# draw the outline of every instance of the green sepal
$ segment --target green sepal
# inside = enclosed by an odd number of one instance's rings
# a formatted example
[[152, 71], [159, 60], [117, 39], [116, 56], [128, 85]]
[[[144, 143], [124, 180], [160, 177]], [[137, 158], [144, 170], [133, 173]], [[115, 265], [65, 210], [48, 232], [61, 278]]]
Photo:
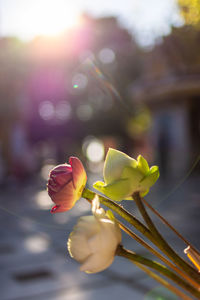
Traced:
[[149, 189], [146, 190], [142, 192], [140, 192], [140, 196], [143, 197], [147, 195], [149, 191]]
[[155, 184], [155, 183], [159, 177], [159, 175], [160, 175], [158, 166], [155, 166], [151, 167], [148, 173], [145, 177], [146, 178], [142, 179], [140, 183], [142, 187], [149, 189], [151, 186]]
[[142, 156], [143, 155], [139, 155], [137, 158], [138, 164], [138, 168], [144, 175], [149, 172], [150, 168], [149, 170], [149, 166], [147, 162]]
[[121, 180], [117, 180], [111, 184], [106, 185], [105, 183], [99, 181], [93, 184], [93, 187], [105, 195], [113, 200], [118, 201], [120, 201], [124, 199], [130, 195], [132, 189], [130, 180], [126, 179], [119, 179]]
[[112, 221], [115, 222], [115, 217], [112, 211], [111, 210], [107, 210], [106, 212], [106, 216]]

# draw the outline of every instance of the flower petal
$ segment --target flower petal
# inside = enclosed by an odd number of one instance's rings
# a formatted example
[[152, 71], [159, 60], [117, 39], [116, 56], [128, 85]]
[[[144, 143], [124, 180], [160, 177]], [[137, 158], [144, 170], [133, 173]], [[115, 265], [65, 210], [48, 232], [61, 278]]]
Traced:
[[76, 200], [76, 194], [74, 188], [72, 180], [71, 182], [67, 183], [60, 191], [51, 195], [51, 198], [54, 203], [58, 205], [61, 205], [65, 207], [71, 207], [71, 204], [75, 202]]
[[82, 265], [81, 264], [80, 270], [85, 272], [88, 273], [95, 273], [100, 272], [104, 270], [109, 267], [112, 263], [114, 259], [114, 255], [112, 256], [109, 255], [105, 257], [106, 256], [103, 256], [97, 252], [97, 253], [94, 254], [88, 257]]
[[49, 178], [53, 179], [54, 181], [60, 185], [62, 185], [64, 184], [71, 179], [71, 175], [70, 175], [72, 171], [72, 167], [69, 165], [65, 163], [57, 166], [53, 169], [51, 171], [49, 175]]
[[74, 157], [70, 157], [69, 162], [72, 167], [72, 172], [74, 188], [77, 189], [78, 189], [83, 185], [85, 185], [87, 180], [87, 176], [84, 168], [81, 162], [78, 158]]
[[72, 172], [70, 171], [69, 173], [65, 172], [61, 173], [59, 173], [55, 176], [56, 175], [51, 175], [51, 179], [52, 177], [56, 183], [61, 186], [65, 185], [66, 184], [71, 180], [72, 180]]
[[67, 208], [61, 205], [56, 205], [52, 207], [51, 212], [52, 213], [64, 212], [70, 209], [71, 208]]
[[148, 171], [149, 173], [149, 166], [147, 162], [142, 156], [143, 155], [139, 155], [137, 158], [138, 164], [138, 169], [145, 175]]
[[125, 166], [137, 166], [137, 161], [133, 159], [127, 155], [120, 151], [110, 148], [109, 149], [106, 156], [104, 167], [104, 172], [103, 170], [104, 175], [104, 179], [106, 184], [109, 184], [114, 181], [120, 178], [122, 172]]
[[51, 197], [56, 193], [60, 191], [65, 184], [67, 184], [71, 179], [72, 181], [72, 170], [71, 166], [66, 164], [62, 164], [57, 166], [50, 172], [48, 181], [47, 186], [49, 196]]
[[146, 176], [142, 179], [140, 183], [142, 187], [144, 190], [148, 189], [156, 182], [159, 177], [160, 173], [159, 175], [159, 170], [158, 166], [152, 166]]
[[130, 180], [126, 179], [119, 179], [121, 180], [116, 180], [114, 183], [106, 185], [105, 183], [99, 181], [93, 184], [93, 187], [105, 195], [113, 200], [118, 201], [120, 201], [124, 199], [130, 195], [132, 190], [131, 184]]
[[129, 166], [127, 167], [125, 167], [122, 173], [122, 174], [121, 178], [123, 179], [127, 179], [131, 180], [132, 188], [134, 189], [135, 186], [138, 186], [138, 184], [144, 177], [143, 173], [139, 170], [135, 168], [133, 168]]

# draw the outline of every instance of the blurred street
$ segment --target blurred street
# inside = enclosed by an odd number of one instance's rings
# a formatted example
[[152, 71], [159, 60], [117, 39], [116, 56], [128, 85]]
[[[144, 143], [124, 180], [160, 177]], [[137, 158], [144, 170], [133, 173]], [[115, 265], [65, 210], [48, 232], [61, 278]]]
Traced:
[[[136, 267], [124, 259], [116, 257], [114, 263], [106, 270], [98, 274], [85, 274], [79, 271], [79, 265], [69, 257], [66, 247], [67, 238], [79, 216], [90, 214], [90, 208], [87, 202], [81, 199], [74, 208], [66, 213], [51, 215], [49, 209], [52, 204], [45, 190], [45, 182], [38, 178], [23, 185], [10, 184], [2, 190], [0, 198], [0, 232], [1, 236], [0, 245], [0, 264], [1, 300], [42, 300], [46, 299], [53, 300], [98, 300], [103, 299], [116, 300], [124, 298], [138, 300], [145, 299], [177, 299], [170, 295], [154, 281]], [[200, 187], [198, 183], [199, 178], [190, 176], [171, 196], [162, 201], [177, 183], [169, 184], [157, 184], [147, 198], [163, 215], [170, 222], [195, 246], [200, 250], [200, 226], [199, 222], [200, 216]], [[186, 246], [177, 237], [158, 221], [159, 229], [171, 244], [181, 253]], [[125, 247], [146, 256], [146, 250], [128, 237], [124, 235], [122, 241]], [[138, 216], [135, 206], [128, 201], [128, 203], [122, 203]]]

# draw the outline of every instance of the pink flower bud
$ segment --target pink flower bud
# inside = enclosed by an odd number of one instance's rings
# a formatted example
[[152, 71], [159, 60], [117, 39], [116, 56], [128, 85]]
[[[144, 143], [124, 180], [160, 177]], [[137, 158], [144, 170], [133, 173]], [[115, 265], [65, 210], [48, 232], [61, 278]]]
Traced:
[[70, 157], [69, 164], [62, 164], [57, 166], [53, 169], [50, 172], [47, 187], [49, 196], [51, 197], [52, 201], [56, 204], [51, 210], [52, 213], [59, 212], [63, 212], [68, 210], [72, 208], [76, 202], [76, 201], [80, 199], [83, 190], [86, 184], [87, 176], [84, 168], [81, 162], [78, 158], [74, 157]]

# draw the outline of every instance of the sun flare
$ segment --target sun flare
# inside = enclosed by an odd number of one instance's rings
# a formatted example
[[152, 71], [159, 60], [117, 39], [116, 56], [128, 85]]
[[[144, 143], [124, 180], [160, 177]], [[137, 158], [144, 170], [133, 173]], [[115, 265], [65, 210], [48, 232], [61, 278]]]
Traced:
[[[66, 29], [76, 25], [78, 21], [79, 12], [76, 7], [71, 4], [65, 0], [31, 0], [23, 3], [23, 8], [18, 15], [16, 26], [18, 27], [18, 32], [20, 32], [20, 36], [25, 39], [30, 39], [38, 35], [53, 36], [57, 35], [61, 33]], [[24, 3], [26, 4], [24, 7]]]

